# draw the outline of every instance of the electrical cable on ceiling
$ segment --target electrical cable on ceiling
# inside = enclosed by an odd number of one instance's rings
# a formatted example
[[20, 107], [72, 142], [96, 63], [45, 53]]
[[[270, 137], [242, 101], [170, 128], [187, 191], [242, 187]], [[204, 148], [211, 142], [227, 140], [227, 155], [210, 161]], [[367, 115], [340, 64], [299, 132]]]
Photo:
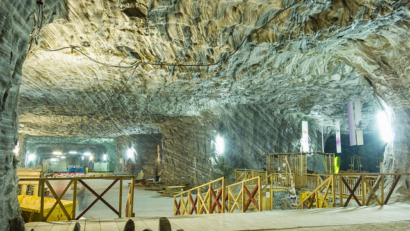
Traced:
[[35, 22], [33, 29], [31, 30], [30, 37], [29, 47], [27, 53], [31, 50], [32, 44], [34, 40], [36, 43], [36, 45], [38, 41], [37, 40], [38, 35], [39, 35], [42, 28], [44, 16], [43, 9], [43, 2], [40, 0], [39, 0], [35, 3], [37, 3], [39, 7], [38, 12], [38, 16], [36, 17], [35, 13], [34, 16], [34, 24]]
[[[205, 67], [214, 66], [223, 62], [221, 61], [227, 60], [237, 53], [251, 36], [259, 31], [283, 13], [291, 8], [304, 0], [299, 0], [281, 10], [277, 13], [268, 21], [258, 28], [250, 32], [242, 41], [236, 49], [224, 58], [218, 61], [213, 63], [203, 64], [190, 64], [168, 63], [158, 63], [137, 61], [130, 65], [123, 66], [121, 65], [115, 65], [101, 62], [91, 57], [79, 49], [79, 47], [73, 46], [68, 46], [55, 49], [49, 49], [39, 46], [43, 50], [52, 52], [57, 51], [68, 49], [79, 52], [82, 55], [86, 57], [93, 62], [107, 67], [120, 68], [124, 68], [128, 69], [130, 68], [134, 68], [132, 72], [125, 81], [127, 82], [133, 76], [136, 70], [139, 66], [141, 64], [157, 66], [185, 67]], [[41, 19], [38, 29], [37, 27], [33, 29], [37, 32], [34, 33], [31, 41], [29, 51], [31, 48], [32, 40], [35, 39], [37, 45], [37, 37], [41, 29], [43, 21], [44, 14], [43, 13], [43, 4], [40, 0], [36, 2], [39, 4], [39, 16], [41, 13]], [[113, 103], [109, 100], [106, 105], [105, 110]], [[124, 85], [119, 93], [123, 92], [125, 85]], [[109, 99], [113, 99], [114, 92]]]
[[[299, 0], [281, 10], [276, 14], [269, 20], [261, 26], [251, 32], [245, 37], [237, 48], [227, 56], [226, 55], [225, 60], [229, 59], [230, 58], [239, 51], [239, 50], [248, 39], [249, 38], [267, 25], [276, 18], [289, 9], [303, 1], [304, 0]], [[223, 60], [224, 59], [220, 59], [219, 61], [213, 63], [203, 64], [190, 64], [168, 63], [163, 63], [143, 62], [139, 62], [138, 65], [143, 64], [157, 66], [189, 67], [203, 67], [214, 66], [220, 64]], [[64, 47], [56, 49], [47, 49], [40, 46], [43, 50], [50, 51], [58, 51], [66, 49], [71, 49], [76, 51], [83, 55], [92, 61], [99, 64], [110, 67], [121, 68], [132, 68], [136, 66], [137, 64], [126, 66], [114, 65], [100, 62], [93, 58], [87, 55], [76, 47], [72, 46]]]

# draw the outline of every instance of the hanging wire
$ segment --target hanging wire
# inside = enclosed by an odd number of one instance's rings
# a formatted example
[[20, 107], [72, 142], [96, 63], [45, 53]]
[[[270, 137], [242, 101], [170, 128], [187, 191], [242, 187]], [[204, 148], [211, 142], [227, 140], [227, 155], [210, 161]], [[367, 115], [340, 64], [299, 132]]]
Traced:
[[[294, 6], [302, 2], [304, 0], [299, 0], [281, 10], [277, 13], [269, 20], [261, 26], [255, 29], [251, 32], [243, 39], [238, 47], [232, 52], [227, 56], [225, 58], [221, 58], [219, 61], [211, 63], [197, 64], [192, 64], [170, 63], [166, 63], [144, 62], [138, 62], [138, 65], [141, 64], [157, 66], [162, 66], [185, 67], [205, 67], [214, 66], [220, 64], [221, 62], [230, 58], [240, 50], [245, 43], [252, 35], [256, 33], [262, 29], [275, 19], [280, 16], [280, 15]], [[126, 66], [114, 65], [101, 62], [89, 56], [80, 50], [75, 46], [71, 46], [63, 47], [55, 49], [47, 49], [40, 46], [43, 50], [48, 51], [58, 51], [66, 49], [70, 49], [74, 50], [78, 52], [89, 59], [94, 62], [108, 67], [123, 68], [132, 68], [136, 66], [136, 63], [132, 65]]]

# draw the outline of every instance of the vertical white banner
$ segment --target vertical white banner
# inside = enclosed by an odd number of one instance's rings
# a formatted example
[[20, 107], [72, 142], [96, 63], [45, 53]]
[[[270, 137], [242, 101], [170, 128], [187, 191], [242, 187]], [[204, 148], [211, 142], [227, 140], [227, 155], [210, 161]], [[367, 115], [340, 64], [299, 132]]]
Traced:
[[336, 151], [337, 153], [341, 153], [341, 145], [340, 130], [340, 122], [338, 121], [337, 120], [335, 124], [336, 138]]
[[355, 124], [354, 115], [353, 102], [348, 102], [347, 105], [348, 122], [349, 132], [349, 136], [350, 146], [352, 146], [356, 145], [356, 133]]
[[301, 146], [302, 152], [308, 152], [309, 150], [309, 145], [308, 126], [308, 122], [306, 121], [302, 121], [302, 131]]
[[359, 98], [354, 101], [354, 116], [356, 133], [356, 137], [357, 141], [356, 140], [357, 145], [362, 145], [364, 144], [363, 137], [362, 122], [361, 107], [361, 103], [360, 98]]

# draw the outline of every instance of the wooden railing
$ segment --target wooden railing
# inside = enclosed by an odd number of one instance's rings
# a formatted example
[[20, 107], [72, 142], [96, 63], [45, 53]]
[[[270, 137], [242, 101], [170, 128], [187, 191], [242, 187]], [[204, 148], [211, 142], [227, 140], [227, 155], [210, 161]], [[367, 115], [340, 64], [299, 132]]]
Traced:
[[316, 189], [321, 183], [327, 179], [330, 175], [318, 174], [308, 174], [304, 176], [297, 176], [299, 177], [303, 177], [306, 179], [305, 184], [303, 187], [302, 184], [300, 188], [304, 188], [312, 190]]
[[239, 182], [245, 180], [246, 180], [259, 176], [263, 179], [267, 178], [268, 175], [266, 171], [261, 170], [243, 169], [235, 169], [235, 175], [234, 173], [235, 178], [235, 182]]
[[233, 213], [236, 209], [241, 212], [245, 212], [250, 208], [254, 209], [258, 211], [262, 211], [262, 185], [261, 178], [262, 177], [259, 176], [246, 180], [227, 186], [227, 199], [228, 203], [226, 207], [228, 213]]
[[[125, 212], [127, 217], [133, 216], [134, 187], [134, 176], [108, 176], [106, 177], [81, 177], [59, 178], [20, 178], [19, 181], [22, 182], [30, 182], [37, 181], [39, 186], [40, 207], [39, 214], [40, 212], [41, 221], [47, 221], [47, 220], [57, 206], [59, 206], [63, 212], [67, 220], [78, 220], [92, 207], [99, 201], [103, 202], [106, 206], [110, 208], [118, 217], [122, 217], [122, 192], [123, 180], [127, 179], [131, 179], [131, 183], [126, 206], [126, 210]], [[77, 187], [80, 183], [82, 185], [97, 197], [80, 215], [76, 216], [77, 194]], [[103, 197], [118, 181], [119, 183], [119, 199], [118, 210], [108, 203]], [[96, 193], [84, 180], [114, 180], [101, 194]], [[45, 189], [46, 185], [50, 191], [52, 196], [56, 201], [52, 207], [48, 212], [46, 216], [44, 216], [44, 207]], [[72, 212], [70, 215], [61, 200], [71, 186], [73, 186]], [[60, 195], [58, 195], [50, 182], [53, 181], [69, 181]]]
[[[379, 205], [383, 205], [387, 204], [397, 184], [401, 177], [406, 177], [410, 176], [410, 173], [363, 173], [359, 174], [343, 174], [331, 175], [325, 180], [315, 189], [304, 197], [302, 197], [296, 208], [310, 208], [317, 207], [315, 208], [333, 207], [338, 204], [341, 207], [347, 207], [352, 200], [354, 200], [358, 206], [368, 205], [374, 201]], [[385, 187], [387, 182], [392, 183]]]
[[222, 177], [213, 181], [180, 193], [174, 196], [174, 215], [195, 214], [211, 214], [215, 212], [220, 213], [224, 213], [226, 204], [226, 181], [224, 177]]

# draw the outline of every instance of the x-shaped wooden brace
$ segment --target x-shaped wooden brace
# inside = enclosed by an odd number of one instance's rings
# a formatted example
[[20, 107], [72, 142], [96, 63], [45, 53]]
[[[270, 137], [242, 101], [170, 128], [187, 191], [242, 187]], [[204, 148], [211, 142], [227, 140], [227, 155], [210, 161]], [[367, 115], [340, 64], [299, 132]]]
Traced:
[[215, 209], [216, 206], [218, 206], [218, 212], [222, 212], [222, 206], [220, 202], [219, 201], [222, 195], [222, 186], [218, 191], [217, 195], [215, 195], [215, 193], [212, 189], [211, 191], [211, 195], [213, 199], [213, 203], [211, 207], [210, 213], [212, 214]]
[[257, 207], [258, 210], [259, 208], [259, 206], [257, 202], [254, 198], [254, 197], [257, 192], [259, 187], [258, 184], [256, 184], [252, 192], [252, 194], [249, 192], [245, 185], [243, 187], [244, 192], [248, 195], [249, 198], [248, 199], [243, 209], [243, 212], [245, 212], [248, 208], [251, 202]]
[[366, 179], [366, 178], [363, 179], [365, 183], [368, 186], [370, 193], [367, 200], [366, 205], [369, 205], [371, 199], [374, 197], [378, 204], [381, 205], [382, 205], [382, 203], [379, 199], [375, 193], [375, 192], [378, 188], [382, 178], [380, 175], [376, 182], [375, 186], [373, 188], [372, 186]]
[[195, 197], [195, 201], [194, 199], [193, 201], [192, 194], [189, 194], [188, 199], [189, 199], [191, 203], [191, 207], [192, 206], [189, 214], [193, 214], [195, 211], [195, 214], [199, 213], [197, 211], [197, 203], [198, 199], [199, 198]]
[[209, 211], [207, 207], [206, 202], [209, 198], [210, 200], [210, 195], [209, 191], [211, 190], [208, 190], [207, 193], [206, 192], [204, 199], [201, 195], [199, 191], [196, 198], [199, 199], [199, 204], [198, 209], [199, 209], [198, 213], [203, 214], [205, 212], [207, 214], [209, 214]]
[[394, 189], [398, 182], [401, 177], [401, 175], [397, 175], [397, 178], [396, 176], [395, 180], [392, 185], [388, 194], [384, 203], [386, 205], [388, 202], [390, 198], [390, 197], [392, 194], [394, 190]]
[[175, 199], [174, 202], [175, 208], [176, 206], [176, 211], [174, 215], [180, 215], [180, 211], [181, 199], [180, 200], [178, 204], [177, 199]]
[[86, 188], [97, 197], [81, 214], [76, 217], [76, 221], [77, 220], [83, 216], [98, 200], [100, 200], [111, 209], [114, 213], [118, 215], [119, 213], [116, 209], [112, 207], [109, 203], [102, 198], [106, 192], [108, 192], [111, 187], [120, 179], [115, 179], [100, 195], [98, 194], [83, 181], [81, 179], [77, 180], [86, 187], [84, 188]]
[[325, 204], [327, 208], [328, 206], [329, 205], [325, 202], [326, 200], [326, 198], [328, 194], [330, 187], [331, 181], [329, 181], [325, 188], [326, 189], [325, 194], [323, 197], [321, 193], [319, 192], [321, 191], [318, 191], [318, 195], [321, 196], [322, 196], [322, 201], [321, 206], [318, 207], [323, 207]]
[[180, 201], [181, 204], [182, 202], [181, 206], [182, 204], [181, 211], [181, 215], [185, 214], [185, 213], [189, 214], [189, 201], [187, 197], [186, 201], [184, 201], [183, 196]]
[[316, 193], [311, 193], [313, 194], [309, 195], [310, 199], [310, 205], [306, 204], [306, 201], [308, 200], [304, 200], [303, 204], [309, 209], [311, 209], [313, 205], [314, 199], [316, 195]]
[[[227, 194], [228, 195], [233, 199], [233, 203], [231, 209], [229, 211], [231, 214], [235, 209], [236, 206], [240, 211], [241, 209], [241, 207], [239, 203], [239, 198], [240, 200], [243, 193], [243, 187], [239, 192], [236, 198], [235, 196], [232, 192], [232, 190], [229, 190]], [[229, 206], [226, 206], [226, 208], [229, 208]], [[228, 197], [227, 200], [228, 202]]]
[[347, 188], [350, 193], [350, 194], [344, 205], [344, 207], [348, 207], [347, 206], [349, 203], [351, 198], [354, 197], [354, 198], [359, 206], [362, 206], [360, 202], [357, 197], [356, 197], [354, 193], [355, 193], [356, 190], [360, 184], [361, 180], [362, 180], [362, 176], [359, 177], [358, 180], [355, 185], [352, 191], [352, 189], [351, 189], [345, 179], [341, 176], [340, 176], [343, 182]]
[[229, 196], [229, 192], [228, 190], [225, 196], [225, 208], [226, 212], [229, 212], [229, 207], [227, 203], [228, 203]]
[[[61, 201], [61, 200], [67, 191], [70, 186], [71, 186], [72, 182], [72, 180], [70, 180], [70, 181], [60, 196], [58, 197], [56, 193], [53, 188], [49, 182], [50, 181], [45, 181], [50, 190], [50, 191], [56, 200], [56, 201], [52, 207], [49, 211], [47, 215], [44, 220], [47, 221], [47, 220], [57, 205], [58, 204], [64, 213], [67, 218], [67, 220], [71, 220], [71, 218]], [[43, 215], [42, 213], [41, 216]]]

